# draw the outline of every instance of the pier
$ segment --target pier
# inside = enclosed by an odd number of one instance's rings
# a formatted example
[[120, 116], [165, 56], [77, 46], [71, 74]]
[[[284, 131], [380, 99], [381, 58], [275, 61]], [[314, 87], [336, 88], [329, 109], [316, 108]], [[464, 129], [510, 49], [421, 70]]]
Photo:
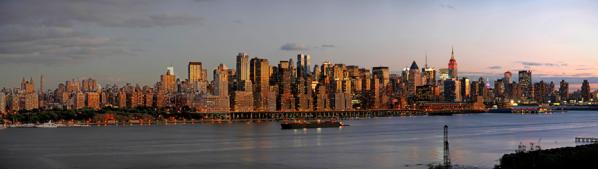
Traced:
[[594, 138], [580, 137], [576, 137], [575, 140], [576, 143], [598, 143], [598, 138]]
[[425, 115], [429, 114], [424, 112], [413, 110], [366, 110], [364, 111], [300, 111], [278, 112], [199, 112], [196, 114], [200, 114], [203, 119], [216, 119], [239, 120], [273, 120], [296, 119], [316, 119], [337, 118], [341, 119], [360, 118], [386, 117], [399, 116]]
[[236, 120], [273, 120], [296, 119], [316, 119], [337, 118], [341, 119], [364, 118], [384, 117], [407, 116], [437, 115], [448, 115], [468, 113], [482, 113], [486, 111], [463, 109], [465, 110], [448, 110], [430, 111], [414, 110], [410, 109], [406, 110], [386, 109], [380, 110], [362, 110], [340, 111], [295, 111], [259, 112], [195, 112], [198, 114], [204, 119], [213, 119]]

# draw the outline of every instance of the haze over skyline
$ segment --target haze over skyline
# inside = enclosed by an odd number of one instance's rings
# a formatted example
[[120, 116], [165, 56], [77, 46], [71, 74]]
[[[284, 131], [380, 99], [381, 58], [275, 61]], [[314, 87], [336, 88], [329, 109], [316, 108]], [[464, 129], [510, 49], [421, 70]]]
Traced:
[[235, 56], [238, 52], [246, 52], [252, 57], [261, 57], [269, 59], [271, 64], [294, 57], [300, 51], [311, 54], [314, 65], [326, 60], [349, 65], [372, 66], [389, 66], [394, 73], [410, 65], [414, 59], [422, 67], [427, 52], [429, 65], [438, 68], [446, 68], [450, 55], [451, 46], [454, 46], [461, 73], [473, 79], [483, 76], [491, 78], [501, 76], [504, 71], [533, 70], [535, 80], [543, 79], [555, 81], [565, 78], [573, 83], [580, 83], [580, 79], [588, 79], [592, 82], [597, 82], [598, 70], [598, 31], [598, 2], [581, 0], [571, 1], [394, 1], [387, 0], [371, 1], [311, 1], [289, 1], [259, 0], [237, 1], [193, 0], [183, 1], [131, 1], [105, 0], [85, 2], [77, 1], [0, 1], [0, 80], [0, 87], [17, 87], [22, 77], [33, 77], [36, 82], [41, 74], [45, 74], [47, 87], [55, 87], [58, 83], [77, 77], [91, 77], [99, 80], [102, 84], [120, 82], [147, 84], [155, 83], [168, 65], [172, 64], [178, 77], [185, 79], [187, 61], [201, 61], [210, 72], [221, 62], [233, 68]]

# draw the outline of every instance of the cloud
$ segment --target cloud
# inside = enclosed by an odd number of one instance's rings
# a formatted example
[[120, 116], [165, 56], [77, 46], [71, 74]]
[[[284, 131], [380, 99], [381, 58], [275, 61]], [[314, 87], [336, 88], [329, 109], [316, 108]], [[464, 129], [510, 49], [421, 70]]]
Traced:
[[332, 44], [324, 44], [320, 46], [323, 48], [335, 48], [336, 46]]
[[186, 13], [182, 11], [170, 11], [162, 9], [162, 1], [144, 0], [132, 0], [128, 1], [112, 0], [79, 1], [63, 0], [56, 0], [49, 3], [43, 0], [30, 0], [26, 1], [14, 0], [0, 1], [0, 60], [0, 64], [23, 63], [62, 63], [75, 62], [98, 57], [135, 55], [126, 46], [123, 39], [91, 34], [80, 27], [137, 28], [168, 27], [186, 25], [202, 25], [204, 18]]
[[554, 67], [565, 67], [569, 65], [565, 63], [546, 63], [538, 62], [522, 61], [517, 62], [521, 64], [524, 66], [529, 67], [537, 66]]
[[131, 28], [146, 27], [160, 27], [195, 24], [200, 24], [203, 18], [178, 11], [165, 11], [157, 9], [154, 4], [160, 1], [149, 1], [133, 0], [129, 1], [113, 0], [80, 1], [60, 0], [52, 1], [52, 3], [42, 0], [30, 0], [26, 1], [8, 0], [0, 2], [0, 25], [13, 25], [46, 26], [69, 27], [81, 23], [89, 23], [109, 27], [127, 27]]
[[309, 49], [305, 47], [305, 46], [301, 44], [291, 43], [287, 43], [283, 45], [280, 48], [280, 50], [290, 51], [307, 50]]
[[453, 5], [445, 3], [441, 4], [440, 5], [441, 9], [442, 8], [455, 10], [456, 9]]
[[200, 17], [196, 17], [186, 14], [161, 14], [159, 15], [155, 15], [140, 17], [136, 17], [130, 18], [123, 20], [115, 20], [112, 22], [99, 23], [105, 26], [116, 27], [142, 28], [147, 27], [165, 27], [178, 25], [182, 25], [201, 24], [204, 19]]
[[576, 77], [590, 77], [595, 75], [592, 73], [576, 73], [578, 74], [574, 74], [571, 76]]
[[520, 62], [518, 62], [525, 66], [540, 66], [544, 65], [544, 64], [536, 62], [532, 62], [522, 61]]
[[236, 24], [244, 24], [243, 20], [233, 20], [232, 22]]
[[496, 66], [489, 66], [488, 69], [494, 69], [492, 70], [502, 69], [502, 66], [494, 65]]
[[58, 27], [30, 27], [18, 25], [13, 25], [9, 26], [0, 26], [0, 60], [0, 64], [23, 63], [67, 63], [84, 60], [96, 57], [123, 55], [130, 55], [127, 49], [121, 47], [123, 41], [116, 39], [92, 35], [76, 31], [70, 28]]
[[498, 73], [492, 72], [485, 72], [467, 71], [461, 71], [463, 72], [459, 72], [460, 76], [472, 78], [474, 78], [476, 79], [480, 77], [489, 78], [493, 78], [491, 79], [497, 78], [502, 76], [503, 75]]

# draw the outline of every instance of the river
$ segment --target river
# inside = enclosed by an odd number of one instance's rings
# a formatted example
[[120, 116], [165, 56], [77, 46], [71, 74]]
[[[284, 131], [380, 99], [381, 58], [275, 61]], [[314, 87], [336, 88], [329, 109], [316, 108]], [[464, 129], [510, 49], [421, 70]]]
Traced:
[[513, 153], [520, 143], [539, 142], [542, 148], [553, 148], [565, 146], [575, 146], [574, 137], [598, 137], [598, 112], [584, 111], [571, 111], [563, 113], [543, 114], [466, 114], [450, 116], [424, 116], [377, 118], [345, 121], [349, 126], [341, 128], [308, 129], [304, 130], [281, 130], [278, 122], [230, 123], [159, 126], [146, 126], [70, 128], [43, 129], [11, 128], [0, 131], [0, 168], [62, 168], [66, 169], [87, 168], [256, 168], [295, 168], [299, 169], [334, 168], [381, 168], [427, 168], [426, 164], [442, 162], [443, 153], [443, 125], [449, 125], [450, 158], [454, 164], [485, 168], [492, 168], [504, 153]]

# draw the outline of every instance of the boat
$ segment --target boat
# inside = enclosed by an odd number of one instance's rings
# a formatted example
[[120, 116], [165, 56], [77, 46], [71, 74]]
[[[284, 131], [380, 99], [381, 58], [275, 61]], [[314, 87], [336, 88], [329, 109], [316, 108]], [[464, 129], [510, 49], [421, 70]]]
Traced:
[[90, 127], [90, 125], [86, 124], [74, 124], [70, 126], [68, 127]]
[[34, 126], [37, 128], [57, 128], [59, 125], [55, 123], [54, 123], [51, 121], [48, 122]]
[[314, 128], [334, 128], [344, 126], [349, 126], [347, 125], [342, 122], [336, 121], [329, 120], [331, 121], [322, 121], [318, 120], [313, 122], [305, 121], [285, 122], [281, 123], [281, 128], [284, 129], [295, 129]]

